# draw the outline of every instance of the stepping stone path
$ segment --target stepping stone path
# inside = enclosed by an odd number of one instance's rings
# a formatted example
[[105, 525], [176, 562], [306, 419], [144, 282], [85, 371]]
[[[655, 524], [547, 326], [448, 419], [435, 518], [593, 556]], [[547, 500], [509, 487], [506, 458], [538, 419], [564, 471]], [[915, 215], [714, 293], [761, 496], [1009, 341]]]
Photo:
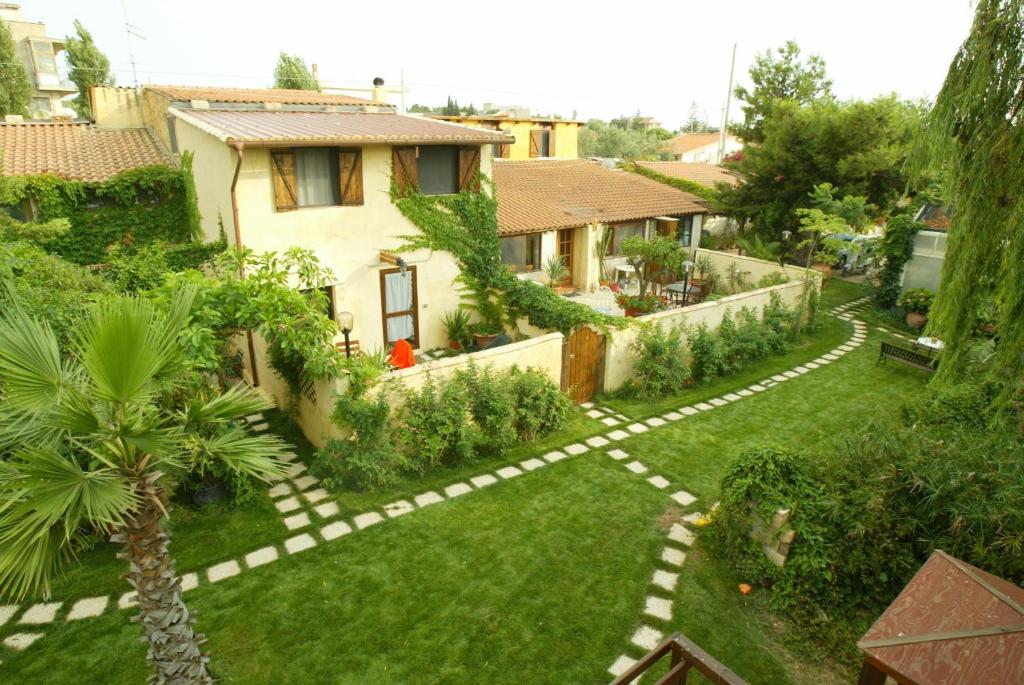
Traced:
[[95, 617], [101, 615], [106, 608], [109, 602], [109, 597], [103, 596], [83, 599], [74, 603], [68, 613], [66, 620], [69, 621]]
[[[581, 408], [586, 410], [585, 415], [592, 419], [599, 420], [603, 425], [611, 427], [619, 424], [628, 420], [625, 416], [608, 407], [598, 406], [591, 402], [587, 402], [579, 405]], [[595, 445], [596, 448], [601, 445]]]

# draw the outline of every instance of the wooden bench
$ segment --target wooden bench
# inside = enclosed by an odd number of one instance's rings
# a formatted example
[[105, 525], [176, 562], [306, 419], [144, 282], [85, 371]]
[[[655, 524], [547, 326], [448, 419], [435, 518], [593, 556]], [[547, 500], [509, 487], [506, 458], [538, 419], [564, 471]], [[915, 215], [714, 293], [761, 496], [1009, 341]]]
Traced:
[[888, 343], [882, 341], [879, 357], [875, 364], [883, 363], [888, 359], [900, 362], [910, 366], [930, 372], [934, 371], [937, 360], [923, 354]]

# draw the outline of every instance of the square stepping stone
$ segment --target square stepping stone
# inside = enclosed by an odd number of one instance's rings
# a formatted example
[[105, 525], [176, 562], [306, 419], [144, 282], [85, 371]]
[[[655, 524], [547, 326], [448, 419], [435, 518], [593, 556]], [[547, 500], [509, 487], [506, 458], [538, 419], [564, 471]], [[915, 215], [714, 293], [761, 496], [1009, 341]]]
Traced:
[[17, 605], [0, 605], [0, 626], [2, 626], [8, 622], [12, 618], [19, 608]]
[[501, 468], [496, 471], [497, 475], [504, 479], [510, 479], [522, 475], [523, 471], [518, 468], [514, 466], [508, 466]]
[[643, 613], [665, 621], [672, 621], [672, 600], [654, 596], [647, 596], [645, 603], [645, 607]]
[[647, 479], [650, 484], [659, 489], [663, 489], [667, 488], [670, 484], [670, 482], [662, 476], [657, 475]]
[[485, 474], [473, 477], [470, 480], [473, 486], [477, 488], [485, 487], [495, 483], [499, 480], [494, 475], [488, 474]]
[[595, 406], [593, 402], [584, 402], [579, 405], [581, 408], [586, 409], [590, 409], [594, 407]]
[[109, 596], [102, 596], [82, 599], [73, 604], [66, 618], [69, 621], [95, 617], [101, 615], [105, 610], [109, 602]]
[[268, 490], [268, 495], [272, 498], [282, 497], [292, 493], [291, 487], [286, 481], [274, 486]]
[[631, 639], [632, 643], [640, 647], [646, 651], [652, 650], [659, 645], [663, 638], [662, 632], [643, 624], [634, 634]]
[[784, 372], [782, 374], [788, 378], [794, 378], [798, 377], [798, 373], [792, 370], [788, 370]]
[[636, 664], [637, 660], [623, 654], [618, 657], [613, 664], [609, 667], [608, 672], [616, 678], [620, 676]]
[[762, 392], [767, 389], [762, 385], [760, 384], [755, 384], [750, 386], [749, 385], [749, 390], [756, 393], [757, 392]]
[[118, 608], [122, 610], [134, 607], [138, 605], [137, 593], [133, 590], [125, 593], [119, 598], [117, 604]]
[[300, 501], [295, 497], [291, 497], [275, 502], [275, 508], [281, 513], [286, 513], [300, 508]]
[[50, 623], [54, 621], [57, 612], [62, 605], [62, 601], [52, 603], [42, 603], [36, 604], [26, 610], [19, 620], [19, 624], [37, 625]]
[[648, 426], [638, 422], [630, 425], [627, 428], [630, 432], [638, 434], [648, 431]]
[[207, 571], [207, 576], [211, 583], [215, 583], [226, 578], [237, 575], [242, 571], [237, 561], [231, 560], [210, 567]]
[[823, 359], [827, 361], [833, 361], [837, 359], [837, 357], [833, 354], [827, 353], [822, 355], [822, 359]]
[[388, 504], [384, 507], [386, 515], [390, 518], [396, 518], [411, 512], [414, 511], [414, 506], [406, 500], [401, 500]]
[[554, 463], [561, 460], [566, 458], [567, 455], [559, 451], [553, 451], [548, 453], [543, 456], [544, 460], [550, 463]]
[[278, 550], [273, 546], [268, 546], [250, 553], [245, 556], [245, 563], [248, 568], [255, 568], [272, 562], [278, 559]]
[[619, 420], [613, 417], [606, 417], [600, 420], [605, 425], [611, 427], [619, 424], [620, 422]]
[[592, 409], [586, 412], [586, 416], [590, 417], [595, 419], [604, 416], [604, 412], [596, 409]]
[[621, 430], [616, 430], [609, 433], [607, 437], [612, 440], [618, 441], [629, 437], [629, 433], [625, 431]]
[[314, 511], [322, 518], [329, 518], [336, 516], [340, 513], [340, 508], [337, 502], [327, 502], [325, 503], [314, 507]]
[[278, 455], [278, 460], [287, 463], [293, 462], [297, 457], [294, 453], [285, 453], [279, 456]]
[[737, 393], [731, 393], [723, 396], [723, 399], [729, 402], [733, 402], [740, 399], [740, 395]]
[[2, 641], [4, 645], [16, 651], [21, 651], [27, 648], [37, 640], [44, 637], [44, 633], [16, 633], [9, 636]]
[[671, 498], [683, 506], [687, 506], [695, 502], [697, 498], [688, 492], [681, 490], [670, 495]]
[[630, 419], [622, 414], [618, 414], [614, 417], [617, 419], [621, 422], [624, 422]]
[[722, 398], [714, 398], [709, 400], [710, 404], [715, 407], [720, 407], [728, 404], [728, 401]]
[[602, 436], [593, 436], [584, 440], [588, 446], [595, 448], [599, 448], [609, 444], [609, 440]]
[[632, 461], [624, 466], [630, 471], [637, 474], [641, 474], [647, 472], [648, 468], [639, 461]]
[[706, 411], [710, 410], [714, 408], [711, 404], [704, 402], [693, 405], [697, 410], [702, 411]]
[[287, 476], [291, 478], [295, 478], [299, 476], [302, 472], [306, 470], [306, 465], [302, 463], [294, 463], [289, 465], [285, 472]]
[[544, 461], [540, 459], [533, 458], [525, 461], [521, 462], [520, 466], [527, 471], [532, 471], [543, 467], [547, 465]]
[[364, 529], [368, 527], [384, 521], [383, 516], [379, 513], [374, 511], [361, 514], [354, 517], [353, 521], [357, 529]]
[[198, 574], [194, 572], [182, 575], [180, 581], [181, 591], [186, 592], [197, 587], [199, 583]]
[[248, 423], [252, 423], [261, 422], [265, 419], [262, 413], [256, 413], [246, 416], [245, 419]]
[[662, 570], [655, 570], [651, 582], [654, 585], [668, 592], [674, 592], [679, 578], [680, 574]]
[[283, 519], [288, 530], [293, 530], [307, 526], [311, 523], [308, 514], [304, 512]]
[[295, 479], [294, 483], [297, 488], [304, 491], [320, 482], [317, 478], [308, 475]]
[[778, 375], [772, 376], [772, 380], [776, 382], [783, 382], [789, 379], [788, 378], [788, 377], [782, 374]]
[[451, 498], [463, 495], [472, 491], [472, 487], [465, 483], [457, 483], [445, 488], [445, 493], [447, 497]]
[[445, 499], [441, 495], [433, 491], [429, 491], [415, 496], [414, 501], [417, 507], [423, 507], [441, 502]]
[[677, 421], [683, 418], [683, 414], [676, 412], [670, 412], [666, 414], [661, 418], [667, 421]]
[[567, 454], [571, 456], [575, 456], [584, 453], [589, 449], [586, 445], [579, 443], [575, 443], [565, 447], [564, 450]]
[[309, 533], [296, 536], [285, 540], [285, 548], [289, 554], [295, 554], [307, 550], [316, 546], [317, 542]]
[[684, 552], [675, 548], [665, 547], [662, 551], [661, 560], [665, 563], [676, 567], [680, 567], [684, 564], [686, 556]]
[[624, 459], [628, 457], [628, 453], [621, 449], [616, 448], [616, 449], [609, 450], [608, 454], [615, 460], [620, 460]]
[[687, 528], [679, 524], [673, 524], [669, 532], [668, 537], [671, 540], [691, 547], [695, 539], [693, 532]]
[[666, 424], [665, 420], [659, 417], [654, 417], [646, 420], [646, 424], [651, 427], [658, 427], [662, 426]]
[[810, 369], [805, 366], [801, 365], [801, 366], [794, 367], [793, 371], [800, 375], [807, 373]]
[[845, 344], [838, 347], [839, 350], [848, 351], [846, 352], [851, 351], [854, 349], [851, 345]]
[[817, 368], [821, 365], [819, 363], [812, 361], [811, 362], [807, 362], [804, 366], [808, 369], [812, 370]]
[[313, 489], [302, 494], [304, 498], [311, 503], [315, 503], [328, 497], [329, 493], [323, 488]]
[[697, 414], [700, 410], [692, 406], [687, 406], [679, 409], [679, 412], [686, 416]]
[[320, 534], [327, 542], [348, 534], [352, 532], [352, 528], [344, 521], [338, 521], [325, 526], [320, 529]]

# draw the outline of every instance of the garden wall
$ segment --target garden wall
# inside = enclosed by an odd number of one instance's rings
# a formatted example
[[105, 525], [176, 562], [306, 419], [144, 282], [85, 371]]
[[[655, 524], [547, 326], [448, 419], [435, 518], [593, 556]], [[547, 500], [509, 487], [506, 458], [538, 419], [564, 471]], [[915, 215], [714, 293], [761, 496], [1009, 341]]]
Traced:
[[738, 263], [741, 269], [747, 273], [746, 279], [756, 284], [763, 277], [775, 272], [782, 272], [791, 279], [800, 280], [804, 279], [805, 269], [791, 265], [781, 266], [777, 263], [751, 257], [716, 251], [701, 248], [695, 251], [695, 257], [704, 254], [710, 257], [718, 272], [720, 278], [724, 278], [728, 267], [733, 263]]

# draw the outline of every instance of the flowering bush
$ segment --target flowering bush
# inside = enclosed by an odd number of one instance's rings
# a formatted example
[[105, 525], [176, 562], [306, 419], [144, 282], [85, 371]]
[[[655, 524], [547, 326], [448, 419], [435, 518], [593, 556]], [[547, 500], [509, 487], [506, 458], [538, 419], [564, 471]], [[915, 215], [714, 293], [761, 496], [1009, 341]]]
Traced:
[[907, 312], [915, 312], [923, 314], [927, 314], [931, 307], [934, 297], [934, 293], [924, 288], [910, 289], [901, 294], [898, 300], [898, 304]]
[[626, 310], [634, 310], [641, 314], [650, 313], [657, 310], [659, 303], [658, 297], [651, 295], [629, 295], [625, 293], [619, 293], [616, 297], [616, 301], [620, 307]]

